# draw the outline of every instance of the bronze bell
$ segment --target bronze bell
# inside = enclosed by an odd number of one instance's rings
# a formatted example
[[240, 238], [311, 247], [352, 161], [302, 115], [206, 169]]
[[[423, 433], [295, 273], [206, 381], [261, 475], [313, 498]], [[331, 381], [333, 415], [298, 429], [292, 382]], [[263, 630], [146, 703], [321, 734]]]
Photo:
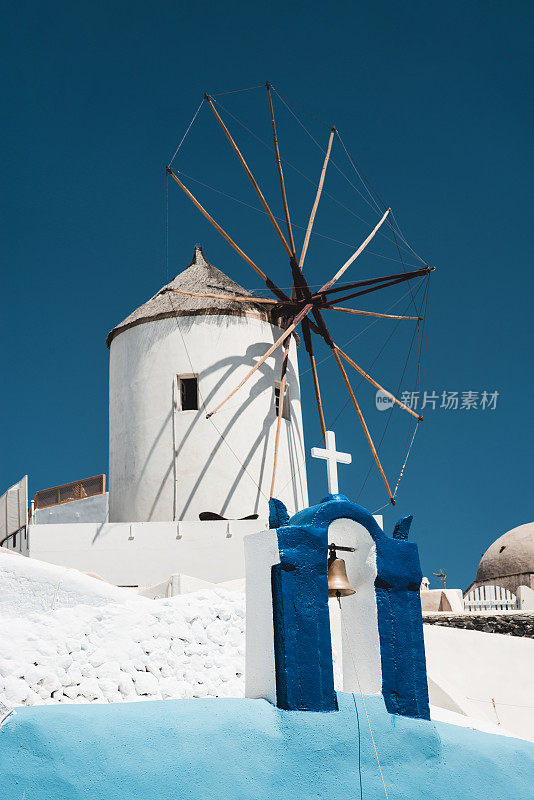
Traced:
[[343, 597], [355, 594], [355, 590], [351, 585], [348, 579], [345, 562], [342, 558], [337, 558], [335, 551], [331, 551], [328, 563], [328, 597]]

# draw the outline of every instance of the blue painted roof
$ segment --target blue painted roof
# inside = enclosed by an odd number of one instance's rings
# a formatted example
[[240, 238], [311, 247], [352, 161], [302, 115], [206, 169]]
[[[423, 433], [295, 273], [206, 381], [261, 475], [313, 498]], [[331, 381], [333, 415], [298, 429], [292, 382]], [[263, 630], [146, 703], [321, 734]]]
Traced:
[[[134, 800], [274, 800], [305, 800], [336, 797], [358, 800], [360, 767], [364, 800], [377, 800], [384, 795], [361, 699], [341, 692], [338, 712], [322, 713], [283, 711], [262, 700], [183, 700], [102, 705], [75, 705], [20, 708], [0, 731], [0, 783], [2, 800]], [[371, 696], [366, 701], [390, 800], [466, 800], [531, 800], [534, 775], [534, 745], [520, 740], [491, 735], [445, 724], [387, 714], [381, 696]], [[358, 709], [361, 735], [361, 759], [358, 744]]]

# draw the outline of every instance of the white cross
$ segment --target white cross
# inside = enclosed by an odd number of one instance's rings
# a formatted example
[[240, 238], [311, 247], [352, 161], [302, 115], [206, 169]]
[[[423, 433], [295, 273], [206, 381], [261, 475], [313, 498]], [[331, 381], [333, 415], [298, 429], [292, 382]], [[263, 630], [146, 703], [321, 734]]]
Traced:
[[326, 431], [325, 435], [326, 445], [326, 449], [314, 447], [311, 450], [312, 457], [323, 459], [327, 461], [327, 469], [328, 489], [330, 494], [338, 494], [338, 486], [337, 463], [351, 464], [352, 459], [351, 455], [347, 453], [337, 452], [336, 449], [335, 435], [333, 431]]

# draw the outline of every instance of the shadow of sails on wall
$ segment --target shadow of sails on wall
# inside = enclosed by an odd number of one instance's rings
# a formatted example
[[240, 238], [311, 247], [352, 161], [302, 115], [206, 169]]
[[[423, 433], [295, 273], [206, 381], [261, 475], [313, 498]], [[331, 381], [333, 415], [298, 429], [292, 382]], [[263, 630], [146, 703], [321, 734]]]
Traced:
[[[277, 426], [277, 394], [283, 356], [280, 350], [267, 359], [234, 398], [211, 420], [206, 416], [248, 372], [251, 366], [282, 333], [278, 320], [266, 306], [205, 259], [201, 246], [196, 246], [190, 265], [109, 333], [107, 341], [110, 351], [110, 522], [198, 521], [199, 514], [207, 511], [229, 518], [241, 518], [255, 513], [266, 519]], [[292, 513], [308, 504], [296, 339], [291, 336], [283, 408], [284, 424], [279, 434], [277, 479], [282, 499]]]

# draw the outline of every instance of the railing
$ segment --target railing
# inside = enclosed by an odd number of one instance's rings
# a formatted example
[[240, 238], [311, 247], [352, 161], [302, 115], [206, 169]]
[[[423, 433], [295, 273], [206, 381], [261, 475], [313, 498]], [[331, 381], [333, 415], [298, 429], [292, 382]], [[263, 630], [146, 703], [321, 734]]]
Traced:
[[518, 599], [513, 593], [501, 586], [489, 585], [482, 585], [469, 591], [464, 598], [464, 606], [465, 610], [470, 612], [496, 610], [510, 610], [518, 608]]
[[77, 500], [105, 493], [105, 475], [103, 474], [47, 489], [40, 490], [35, 494], [34, 501], [34, 508], [39, 509]]

